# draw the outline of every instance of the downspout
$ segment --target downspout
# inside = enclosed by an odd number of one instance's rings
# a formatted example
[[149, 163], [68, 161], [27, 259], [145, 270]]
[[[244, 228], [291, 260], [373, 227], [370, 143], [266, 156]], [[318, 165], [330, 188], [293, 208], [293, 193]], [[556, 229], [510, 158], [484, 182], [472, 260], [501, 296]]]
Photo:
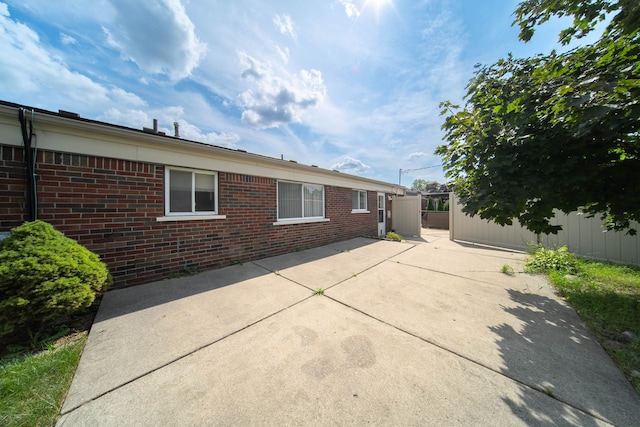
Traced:
[[27, 171], [26, 175], [27, 207], [27, 221], [33, 221], [37, 219], [37, 201], [36, 178], [35, 171], [36, 163], [36, 159], [34, 155], [34, 150], [31, 145], [34, 137], [33, 128], [33, 110], [31, 111], [32, 117], [27, 126], [27, 119], [26, 112], [23, 108], [19, 108], [19, 119], [21, 127], [22, 138], [24, 147], [24, 161]]

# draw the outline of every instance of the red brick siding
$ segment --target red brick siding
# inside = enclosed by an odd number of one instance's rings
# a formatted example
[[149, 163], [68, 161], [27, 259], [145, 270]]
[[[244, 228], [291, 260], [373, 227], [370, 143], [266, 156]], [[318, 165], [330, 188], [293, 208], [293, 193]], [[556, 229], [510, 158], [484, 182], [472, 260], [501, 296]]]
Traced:
[[[186, 267], [203, 270], [290, 252], [357, 237], [375, 235], [377, 228], [376, 208], [368, 214], [351, 214], [351, 189], [325, 186], [325, 205], [327, 222], [273, 226], [277, 216], [276, 179], [228, 173], [218, 173], [218, 192], [219, 214], [226, 215], [226, 219], [157, 222], [155, 218], [164, 216], [164, 166], [131, 161], [40, 151], [38, 155], [38, 217], [100, 255], [109, 267], [117, 287], [121, 287], [165, 278], [184, 272]], [[3, 196], [0, 205], [0, 231], [6, 231], [25, 220], [24, 168], [21, 162], [22, 148], [1, 147], [3, 156], [0, 173], [0, 188], [8, 190], [9, 198]], [[369, 192], [369, 207], [375, 206], [376, 192]]]
[[24, 164], [23, 148], [0, 145], [0, 231], [5, 231], [21, 224], [26, 218], [26, 172], [27, 170]]

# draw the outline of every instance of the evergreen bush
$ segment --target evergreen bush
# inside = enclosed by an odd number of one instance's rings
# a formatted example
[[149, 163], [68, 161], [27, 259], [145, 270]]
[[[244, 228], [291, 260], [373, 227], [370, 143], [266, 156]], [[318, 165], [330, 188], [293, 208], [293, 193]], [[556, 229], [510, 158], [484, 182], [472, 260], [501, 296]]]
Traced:
[[67, 316], [91, 305], [98, 294], [103, 293], [111, 280], [107, 267], [98, 256], [77, 242], [66, 237], [47, 223], [42, 221], [33, 221], [14, 228], [8, 237], [0, 241], [0, 338], [14, 334], [32, 334], [41, 330], [49, 324], [63, 319]]
[[429, 196], [428, 198], [427, 205], [427, 211], [433, 211], [435, 210], [434, 205], [433, 199]]

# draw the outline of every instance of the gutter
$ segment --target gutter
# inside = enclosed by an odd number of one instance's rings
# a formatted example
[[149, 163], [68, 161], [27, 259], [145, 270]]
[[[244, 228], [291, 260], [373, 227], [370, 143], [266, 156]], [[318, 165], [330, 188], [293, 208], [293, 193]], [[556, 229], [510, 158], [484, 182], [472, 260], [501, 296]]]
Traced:
[[35, 135], [33, 131], [33, 123], [34, 111], [31, 109], [31, 121], [27, 117], [27, 111], [23, 108], [19, 108], [18, 113], [18, 118], [21, 128], [21, 132], [24, 150], [24, 161], [26, 170], [27, 216], [27, 221], [35, 221], [37, 218], [37, 199], [36, 176], [35, 170], [36, 164], [37, 149], [32, 148], [32, 142]]

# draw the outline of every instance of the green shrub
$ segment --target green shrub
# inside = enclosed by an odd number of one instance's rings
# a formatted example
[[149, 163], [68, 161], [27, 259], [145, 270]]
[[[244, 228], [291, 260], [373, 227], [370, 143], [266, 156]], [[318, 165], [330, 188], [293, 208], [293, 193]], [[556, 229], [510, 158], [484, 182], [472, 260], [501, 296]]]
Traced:
[[398, 234], [392, 231], [391, 231], [386, 234], [386, 239], [397, 241], [402, 241], [402, 237]]
[[427, 211], [434, 211], [435, 209], [433, 199], [429, 196], [427, 200]]
[[569, 274], [575, 274], [578, 269], [578, 259], [572, 254], [568, 250], [566, 246], [561, 247], [557, 250], [547, 249], [540, 245], [535, 247], [525, 265], [525, 270], [528, 272], [544, 272], [557, 271]]
[[10, 334], [23, 333], [31, 334], [40, 330], [49, 324], [63, 319], [67, 316], [91, 305], [97, 295], [103, 292], [110, 281], [110, 276], [106, 265], [100, 261], [99, 257], [75, 241], [67, 238], [49, 224], [41, 221], [35, 221], [26, 223], [13, 229], [8, 237], [0, 241], [0, 338]]

